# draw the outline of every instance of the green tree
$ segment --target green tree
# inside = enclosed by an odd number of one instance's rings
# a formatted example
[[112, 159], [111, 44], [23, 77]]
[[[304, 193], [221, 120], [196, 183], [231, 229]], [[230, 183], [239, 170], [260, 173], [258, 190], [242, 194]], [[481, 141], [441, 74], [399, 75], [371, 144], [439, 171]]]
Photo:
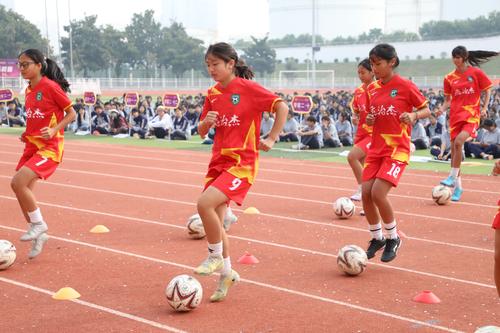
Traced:
[[112, 68], [116, 77], [121, 77], [123, 66], [125, 64], [130, 64], [132, 56], [133, 50], [131, 46], [126, 39], [125, 32], [117, 30], [111, 25], [108, 25], [101, 29], [104, 45], [104, 49], [107, 54], [107, 58], [109, 62], [108, 67]]
[[132, 65], [144, 67], [148, 75], [152, 74], [151, 70], [157, 65], [158, 59], [159, 47], [162, 35], [161, 24], [154, 20], [154, 10], [146, 10], [144, 13], [134, 14], [132, 18], [132, 22], [125, 27], [125, 34], [127, 41], [130, 45], [130, 60]]
[[204, 51], [203, 42], [200, 40], [189, 36], [181, 23], [173, 22], [170, 27], [164, 28], [163, 27], [159, 45], [159, 64], [164, 66], [166, 68], [170, 68], [176, 77], [182, 77], [185, 72], [192, 69], [197, 70], [204, 70]]
[[[97, 16], [85, 16], [82, 20], [71, 22], [72, 38], [73, 61], [75, 72], [83, 72], [83, 77], [88, 77], [90, 72], [104, 69], [108, 67], [109, 61], [109, 55], [106, 51], [101, 29], [96, 26]], [[61, 37], [61, 54], [66, 68], [70, 68], [70, 48], [69, 37]], [[64, 30], [69, 33], [70, 26], [64, 26]]]
[[[45, 54], [47, 51], [48, 40], [42, 37], [39, 29], [33, 24], [17, 13], [11, 10], [7, 10], [3, 5], [0, 5], [0, 58], [16, 58], [20, 52], [29, 48], [36, 48], [40, 50]], [[53, 52], [49, 49], [49, 53]], [[52, 56], [50, 54], [46, 56]]]
[[276, 51], [269, 45], [267, 36], [261, 39], [256, 38], [252, 36], [251, 38], [253, 42], [250, 46], [244, 49], [244, 58], [252, 68], [254, 70], [262, 75], [265, 73], [273, 73], [275, 69], [276, 63]]

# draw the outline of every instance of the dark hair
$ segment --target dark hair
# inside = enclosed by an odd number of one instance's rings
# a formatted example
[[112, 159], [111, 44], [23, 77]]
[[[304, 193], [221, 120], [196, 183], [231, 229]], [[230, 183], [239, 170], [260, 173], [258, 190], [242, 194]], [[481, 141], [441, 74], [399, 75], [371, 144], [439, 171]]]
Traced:
[[316, 118], [313, 116], [308, 116], [306, 120], [307, 121], [311, 122], [316, 123]]
[[101, 109], [102, 110], [103, 109], [102, 105], [98, 104], [96, 106], [95, 104], [94, 110]]
[[388, 44], [379, 44], [370, 50], [369, 55], [370, 60], [374, 60], [374, 56], [375, 57], [388, 61], [389, 61], [395, 58], [396, 60], [394, 67], [395, 69], [399, 64], [400, 62], [395, 49], [392, 45]]
[[227, 43], [221, 42], [209, 46], [205, 54], [205, 60], [207, 59], [208, 55], [212, 55], [223, 60], [226, 63], [231, 60], [235, 60], [235, 65], [234, 70], [236, 76], [249, 80], [254, 78], [254, 74], [252, 70], [247, 66], [244, 60], [239, 58], [237, 52], [232, 46]]
[[495, 122], [491, 119], [487, 118], [489, 119], [485, 119], [483, 122], [483, 127], [487, 127], [494, 126], [495, 124]]
[[366, 58], [362, 60], [358, 65], [358, 67], [362, 66], [363, 67], [369, 71], [371, 72], [372, 71], [371, 64], [369, 58]]
[[135, 107], [133, 109], [132, 107], [131, 113], [138, 112], [139, 112], [139, 109]]
[[499, 55], [499, 52], [481, 50], [469, 51], [463, 46], [456, 46], [452, 51], [452, 57], [461, 57], [464, 61], [469, 63], [470, 65], [478, 67], [485, 62], [489, 61], [489, 58]]
[[321, 119], [321, 120], [325, 120], [331, 122], [331, 118], [328, 116], [323, 116]]
[[27, 49], [18, 55], [18, 59], [22, 55], [27, 56], [37, 64], [41, 64], [41, 74], [54, 81], [60, 86], [62, 90], [66, 92], [70, 92], [70, 85], [64, 76], [61, 70], [58, 66], [56, 62], [50, 59], [45, 57], [42, 52], [36, 49]]

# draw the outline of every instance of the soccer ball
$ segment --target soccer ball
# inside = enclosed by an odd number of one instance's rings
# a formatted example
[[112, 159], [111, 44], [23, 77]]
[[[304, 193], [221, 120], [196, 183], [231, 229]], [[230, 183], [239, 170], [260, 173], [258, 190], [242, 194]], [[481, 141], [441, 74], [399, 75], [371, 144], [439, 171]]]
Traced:
[[342, 219], [346, 219], [353, 216], [355, 212], [355, 206], [351, 199], [350, 199], [346, 197], [341, 197], [336, 200], [334, 204], [334, 211], [337, 216]]
[[0, 240], [0, 270], [4, 270], [10, 267], [15, 262], [16, 256], [16, 249], [14, 245], [10, 242], [6, 240]]
[[450, 188], [446, 186], [442, 185], [438, 185], [433, 188], [432, 193], [432, 197], [435, 202], [439, 205], [444, 205], [448, 203], [449, 203], [452, 194]]
[[194, 214], [188, 219], [187, 226], [188, 234], [191, 238], [196, 239], [200, 239], [204, 237], [206, 235], [202, 221], [199, 215], [200, 214]]
[[355, 276], [361, 274], [364, 270], [367, 264], [368, 260], [366, 253], [363, 249], [358, 246], [354, 245], [347, 245], [340, 249], [337, 256], [337, 263], [339, 270], [350, 276]]
[[182, 312], [189, 311], [198, 307], [201, 302], [203, 294], [202, 286], [194, 277], [184, 274], [174, 277], [168, 284], [165, 291], [167, 300], [169, 304], [174, 310]]

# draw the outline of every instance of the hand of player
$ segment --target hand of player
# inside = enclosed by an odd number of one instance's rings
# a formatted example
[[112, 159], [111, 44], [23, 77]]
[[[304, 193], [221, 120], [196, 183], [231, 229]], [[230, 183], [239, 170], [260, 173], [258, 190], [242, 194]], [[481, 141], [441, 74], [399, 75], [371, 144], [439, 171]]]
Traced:
[[27, 132], [23, 132], [19, 138], [19, 139], [21, 142], [26, 143], [26, 137], [25, 139], [26, 133]]
[[267, 152], [272, 149], [273, 145], [274, 147], [275, 140], [274, 140], [269, 137], [265, 139], [260, 141], [259, 146], [259, 150], [263, 150], [263, 151]]
[[368, 126], [372, 126], [374, 124], [375, 120], [375, 116], [372, 114], [368, 114], [366, 118], [366, 123]]
[[216, 111], [208, 111], [206, 116], [204, 120], [202, 120], [211, 126], [214, 125], [216, 121], [218, 116], [218, 112]]
[[486, 118], [487, 116], [487, 108], [483, 108], [482, 110], [481, 108], [480, 117], [482, 118]]
[[47, 127], [45, 127], [41, 129], [41, 135], [43, 139], [47, 140], [52, 138], [55, 134], [55, 130], [53, 128]]
[[406, 124], [412, 124], [412, 123], [415, 119], [416, 116], [415, 115], [413, 112], [404, 112], [400, 117], [400, 121]]
[[438, 160], [442, 160], [443, 158], [443, 153], [442, 152], [440, 153], [439, 154], [437, 157]]

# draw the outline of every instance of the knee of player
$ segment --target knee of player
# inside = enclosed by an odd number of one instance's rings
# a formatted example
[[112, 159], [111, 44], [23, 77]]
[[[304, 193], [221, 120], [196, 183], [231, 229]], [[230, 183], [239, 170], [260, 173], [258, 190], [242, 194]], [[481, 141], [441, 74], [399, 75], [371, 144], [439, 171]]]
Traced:
[[372, 195], [371, 188], [367, 188], [363, 187], [362, 190], [362, 201], [371, 201], [372, 199]]
[[10, 185], [11, 187], [14, 192], [18, 192], [22, 187], [22, 183], [18, 176], [14, 176], [11, 181]]
[[197, 204], [197, 208], [198, 212], [204, 212], [208, 211], [211, 207], [210, 202], [206, 197], [202, 196], [198, 199]]

